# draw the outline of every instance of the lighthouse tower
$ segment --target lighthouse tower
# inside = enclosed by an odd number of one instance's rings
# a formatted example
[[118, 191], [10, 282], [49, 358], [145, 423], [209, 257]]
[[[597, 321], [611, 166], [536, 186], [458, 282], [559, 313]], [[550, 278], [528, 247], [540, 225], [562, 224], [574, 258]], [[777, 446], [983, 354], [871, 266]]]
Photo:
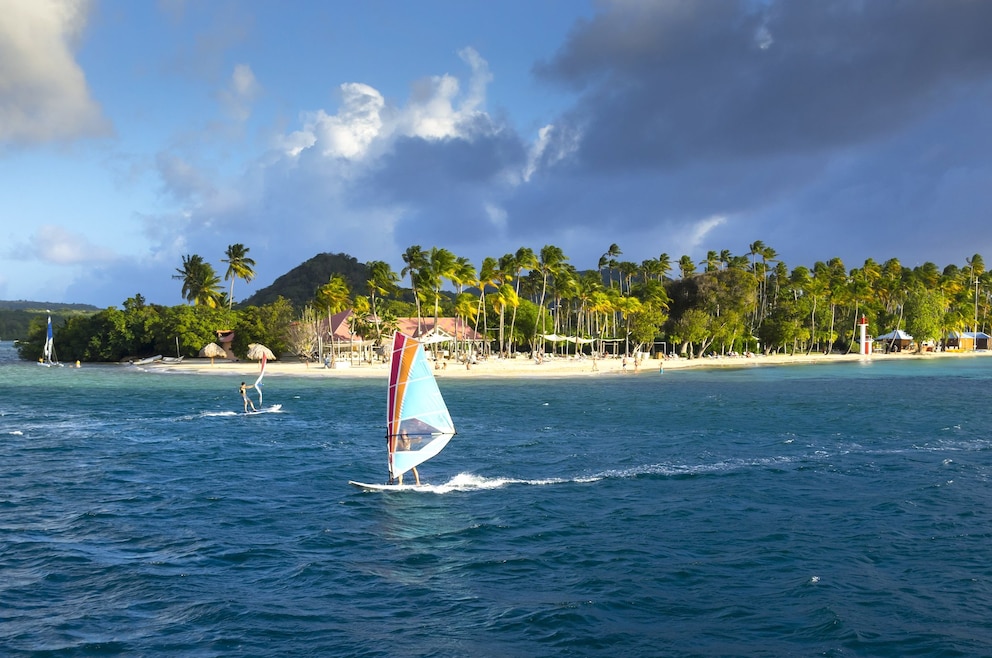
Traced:
[[860, 338], [860, 352], [862, 356], [870, 356], [872, 339], [867, 336], [867, 321], [865, 315], [862, 316], [859, 322]]

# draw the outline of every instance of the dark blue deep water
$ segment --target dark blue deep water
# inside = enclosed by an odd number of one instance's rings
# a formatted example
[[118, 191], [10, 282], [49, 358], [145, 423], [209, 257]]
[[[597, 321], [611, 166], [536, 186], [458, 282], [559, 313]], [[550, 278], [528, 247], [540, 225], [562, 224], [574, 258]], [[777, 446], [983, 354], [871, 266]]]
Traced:
[[347, 480], [384, 481], [384, 380], [267, 376], [266, 403], [282, 403], [282, 413], [239, 415], [238, 375], [181, 374], [119, 366], [48, 369], [13, 361], [7, 342], [0, 349], [0, 655], [106, 656], [963, 656], [992, 654], [992, 432], [989, 428], [992, 359], [976, 358], [664, 372], [553, 380], [448, 379], [441, 382], [459, 433], [444, 452], [419, 470], [437, 489], [431, 493], [361, 493]]

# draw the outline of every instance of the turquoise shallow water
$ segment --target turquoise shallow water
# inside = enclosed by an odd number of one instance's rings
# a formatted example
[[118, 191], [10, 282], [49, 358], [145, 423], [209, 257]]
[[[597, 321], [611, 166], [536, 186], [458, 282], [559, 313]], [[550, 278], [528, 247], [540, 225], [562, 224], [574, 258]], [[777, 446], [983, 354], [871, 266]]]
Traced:
[[443, 453], [420, 470], [437, 488], [433, 493], [367, 494], [347, 486], [347, 479], [384, 480], [383, 427], [386, 382], [266, 376], [266, 403], [282, 404], [280, 413], [239, 415], [238, 377], [154, 372], [123, 366], [48, 369], [12, 361], [9, 342], [0, 348], [0, 649], [2, 655], [418, 656], [810, 656], [989, 655], [992, 651], [992, 513], [989, 509], [992, 441], [988, 420], [992, 358], [685, 371], [542, 381], [447, 380], [440, 382], [460, 433]]

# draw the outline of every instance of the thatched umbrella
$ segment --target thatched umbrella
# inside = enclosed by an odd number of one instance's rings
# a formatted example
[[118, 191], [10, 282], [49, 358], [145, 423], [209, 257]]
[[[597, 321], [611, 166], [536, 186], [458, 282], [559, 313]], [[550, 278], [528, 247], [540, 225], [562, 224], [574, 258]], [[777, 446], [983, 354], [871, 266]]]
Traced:
[[199, 357], [206, 357], [211, 359], [212, 366], [215, 358], [227, 356], [225, 350], [215, 343], [210, 343], [203, 347], [199, 352]]
[[261, 344], [253, 343], [248, 346], [247, 358], [254, 360], [260, 360], [264, 354], [267, 360], [277, 360], [272, 350]]

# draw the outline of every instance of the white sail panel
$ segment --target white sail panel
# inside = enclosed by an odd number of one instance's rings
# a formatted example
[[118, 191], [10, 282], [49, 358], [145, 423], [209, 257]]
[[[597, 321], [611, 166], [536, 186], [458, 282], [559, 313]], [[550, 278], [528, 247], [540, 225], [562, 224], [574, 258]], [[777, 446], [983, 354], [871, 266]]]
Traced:
[[387, 409], [387, 439], [389, 454], [390, 477], [395, 478], [438, 454], [456, 433], [451, 418], [437, 384], [422, 345], [412, 338], [398, 333], [394, 336]]

